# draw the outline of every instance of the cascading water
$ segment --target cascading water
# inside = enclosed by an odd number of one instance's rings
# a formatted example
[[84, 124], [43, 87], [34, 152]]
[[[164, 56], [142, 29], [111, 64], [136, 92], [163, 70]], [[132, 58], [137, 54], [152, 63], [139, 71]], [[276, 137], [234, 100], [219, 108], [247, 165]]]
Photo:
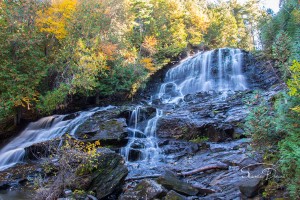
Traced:
[[55, 115], [47, 117], [42, 118], [35, 122], [30, 123], [25, 130], [21, 132], [19, 136], [15, 138], [0, 150], [0, 171], [4, 170], [14, 165], [23, 161], [25, 154], [25, 148], [30, 146], [33, 144], [50, 140], [54, 138], [60, 137], [67, 132], [73, 135], [79, 126], [84, 122], [92, 115], [97, 112], [103, 111], [114, 107], [112, 106], [101, 108], [95, 108], [87, 111], [79, 112], [77, 117], [73, 119], [69, 120], [64, 120], [66, 115]]
[[164, 103], [175, 103], [182, 99], [184, 95], [191, 94], [199, 92], [212, 90], [225, 92], [229, 90], [234, 91], [243, 90], [247, 89], [246, 79], [242, 73], [243, 55], [242, 50], [236, 49], [224, 48], [205, 52], [201, 52], [179, 64], [179, 65], [169, 70], [166, 75], [165, 82], [161, 86], [157, 97], [162, 99]]
[[[191, 94], [203, 91], [219, 91], [225, 93], [230, 90], [232, 91], [243, 90], [247, 89], [245, 78], [242, 73], [243, 55], [242, 51], [238, 49], [223, 48], [221, 49], [204, 52], [200, 52], [191, 58], [186, 59], [177, 66], [169, 70], [166, 74], [165, 82], [161, 86], [159, 92], [155, 97], [163, 100], [163, 103], [178, 103], [180, 99], [183, 99], [184, 95]], [[132, 111], [129, 123], [129, 129], [132, 133], [127, 146], [121, 149], [121, 153], [126, 159], [126, 161], [147, 161], [147, 163], [157, 160], [158, 156], [160, 153], [157, 143], [156, 132], [156, 125], [158, 120], [163, 114], [162, 110], [156, 110], [156, 116], [149, 120], [145, 128], [139, 126], [141, 115], [140, 113], [142, 108], [139, 106]]]
[[[187, 94], [191, 94], [199, 92], [212, 90], [226, 93], [226, 91], [230, 90], [234, 91], [247, 89], [247, 86], [244, 75], [242, 74], [243, 54], [241, 50], [237, 49], [222, 48], [221, 49], [204, 52], [200, 52], [191, 58], [186, 59], [178, 65], [167, 72], [165, 81], [161, 86], [159, 92], [155, 97], [162, 99], [164, 103], [177, 103]], [[28, 125], [28, 127], [17, 137], [0, 150], [0, 171], [10, 167], [22, 161], [25, 155], [25, 148], [33, 144], [49, 140], [61, 136], [67, 132], [74, 135], [78, 127], [96, 112], [112, 108], [112, 105], [104, 108], [96, 108], [88, 111], [80, 112], [76, 118], [69, 120], [64, 120], [65, 115], [57, 115], [43, 118]], [[129, 127], [128, 129], [131, 134], [127, 146], [121, 149], [121, 153], [125, 158], [127, 162], [142, 161], [147, 165], [152, 163], [155, 164], [160, 160], [160, 151], [156, 136], [156, 128], [158, 119], [164, 114], [162, 110], [156, 109], [156, 115], [150, 119], [145, 119], [141, 113], [142, 107], [138, 106], [132, 112], [129, 121]]]
[[142, 107], [138, 106], [132, 111], [129, 123], [129, 131], [132, 133], [129, 139], [128, 143], [125, 147], [121, 149], [121, 153], [125, 158], [127, 162], [134, 161], [145, 161], [149, 164], [154, 164], [159, 159], [160, 151], [157, 141], [156, 134], [156, 127], [158, 119], [162, 116], [163, 113], [162, 110], [156, 109], [156, 114], [153, 118], [149, 119], [145, 128], [139, 127], [139, 121], [141, 121], [141, 108]]

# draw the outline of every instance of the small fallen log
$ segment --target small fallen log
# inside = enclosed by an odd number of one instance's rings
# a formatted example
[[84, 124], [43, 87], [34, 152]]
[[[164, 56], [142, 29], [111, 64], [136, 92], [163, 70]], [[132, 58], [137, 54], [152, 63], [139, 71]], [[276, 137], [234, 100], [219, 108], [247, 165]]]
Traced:
[[198, 189], [199, 193], [200, 194], [204, 195], [216, 193], [216, 191], [212, 189], [207, 188], [204, 186], [200, 184], [192, 184], [193, 187], [197, 189]]
[[132, 181], [144, 179], [149, 178], [157, 178], [163, 175], [159, 174], [154, 174], [152, 175], [147, 175], [143, 176], [131, 177], [125, 179], [125, 181]]
[[[175, 175], [180, 176], [187, 176], [192, 175], [197, 173], [202, 172], [209, 170], [218, 169], [228, 169], [228, 165], [223, 163], [217, 163], [219, 164], [210, 165], [206, 166], [193, 170], [185, 172], [178, 173]], [[126, 178], [125, 181], [131, 181], [144, 179], [149, 178], [157, 178], [163, 175], [161, 174], [155, 174], [151, 175], [139, 176]]]
[[224, 170], [228, 169], [228, 165], [223, 163], [219, 163], [219, 164], [210, 165], [206, 166], [200, 168], [185, 172], [177, 173], [178, 176], [187, 176], [199, 173], [199, 172], [203, 172], [209, 170], [217, 170], [221, 169]]

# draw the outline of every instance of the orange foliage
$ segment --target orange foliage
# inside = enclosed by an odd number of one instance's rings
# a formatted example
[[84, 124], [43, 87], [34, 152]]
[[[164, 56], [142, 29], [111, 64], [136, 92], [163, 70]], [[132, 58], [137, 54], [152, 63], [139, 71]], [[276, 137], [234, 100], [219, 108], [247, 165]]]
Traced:
[[148, 51], [151, 55], [155, 53], [156, 53], [156, 46], [158, 43], [157, 39], [153, 36], [147, 36], [144, 38], [144, 42], [142, 43], [142, 47]]
[[127, 63], [135, 63], [135, 62], [137, 58], [137, 53], [134, 51], [123, 50], [122, 52], [121, 50], [121, 54], [124, 59], [124, 62]]
[[117, 52], [118, 46], [115, 44], [110, 43], [106, 44], [101, 44], [100, 47], [101, 52], [106, 56], [106, 59], [111, 61], [115, 60], [115, 56]]
[[149, 58], [147, 57], [140, 60], [141, 63], [145, 68], [151, 72], [154, 72], [156, 69], [153, 63], [152, 58]]

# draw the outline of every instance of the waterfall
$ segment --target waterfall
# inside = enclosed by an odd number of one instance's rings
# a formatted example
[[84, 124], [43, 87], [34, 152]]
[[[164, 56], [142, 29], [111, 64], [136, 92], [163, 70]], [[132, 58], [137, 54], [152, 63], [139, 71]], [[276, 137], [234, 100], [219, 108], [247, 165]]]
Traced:
[[63, 120], [67, 115], [55, 115], [42, 118], [35, 122], [30, 123], [25, 130], [20, 133], [20, 135], [15, 138], [0, 150], [0, 171], [4, 170], [17, 164], [23, 161], [25, 156], [25, 148], [37, 143], [43, 142], [59, 137], [68, 132], [71, 135], [73, 135], [78, 127], [96, 112], [103, 111], [114, 107], [108, 105], [108, 107], [96, 108], [86, 111], [79, 112], [75, 119], [67, 120]]
[[243, 61], [243, 52], [238, 49], [223, 48], [221, 49], [203, 52], [197, 54], [191, 58], [184, 61], [175, 67], [169, 70], [166, 74], [165, 80], [156, 96], [164, 101], [162, 103], [172, 103], [177, 102], [187, 94], [191, 94], [203, 91], [208, 91], [212, 90], [216, 91], [225, 92], [230, 90], [233, 91], [243, 90], [247, 89], [246, 79], [242, 73]]
[[[222, 48], [222, 49], [200, 52], [193, 56], [184, 60], [176, 66], [167, 71], [164, 81], [155, 97], [161, 99], [163, 103], [178, 103], [186, 94], [193, 94], [198, 92], [214, 90], [226, 94], [227, 91], [235, 91], [247, 89], [246, 79], [242, 72], [243, 64], [243, 52], [238, 49]], [[64, 120], [65, 115], [56, 115], [40, 119], [36, 122], [30, 123], [23, 132], [0, 150], [0, 171], [10, 167], [24, 160], [25, 152], [25, 148], [37, 143], [53, 139], [59, 137], [68, 132], [70, 135], [74, 135], [79, 126], [95, 113], [112, 108], [112, 106], [101, 108], [96, 108], [86, 111], [78, 112], [74, 119]], [[121, 149], [121, 153], [129, 163], [136, 161], [142, 161], [147, 164], [156, 163], [160, 158], [161, 153], [156, 136], [156, 129], [159, 118], [163, 116], [163, 111], [156, 108], [156, 115], [149, 119], [142, 115], [143, 108], [137, 105], [131, 113], [128, 124], [129, 138], [128, 144]]]
[[[225, 94], [230, 90], [233, 91], [243, 90], [247, 89], [246, 79], [242, 73], [243, 61], [243, 55], [242, 51], [238, 49], [223, 48], [216, 50], [201, 52], [190, 58], [186, 59], [176, 66], [167, 71], [164, 83], [161, 84], [159, 91], [155, 96], [163, 101], [163, 103], [178, 103], [185, 95], [205, 91], [215, 90]], [[129, 129], [132, 133], [128, 143], [125, 147], [121, 149], [121, 154], [125, 157], [127, 162], [140, 161], [145, 161], [149, 163], [157, 161], [161, 152], [157, 144], [156, 129], [157, 121], [163, 114], [162, 110], [156, 109], [156, 115], [148, 121], [145, 128], [139, 127], [141, 115], [141, 107], [137, 106], [131, 113], [129, 124]]]
[[129, 141], [127, 145], [121, 149], [121, 153], [125, 158], [127, 162], [138, 161], [145, 161], [150, 164], [154, 163], [159, 159], [160, 151], [157, 141], [156, 134], [156, 128], [158, 119], [162, 116], [163, 113], [162, 110], [156, 109], [156, 115], [152, 118], [148, 120], [146, 125], [144, 129], [138, 126], [141, 116], [141, 107], [137, 106], [132, 112], [130, 117], [129, 126], [128, 130], [133, 134], [129, 137]]

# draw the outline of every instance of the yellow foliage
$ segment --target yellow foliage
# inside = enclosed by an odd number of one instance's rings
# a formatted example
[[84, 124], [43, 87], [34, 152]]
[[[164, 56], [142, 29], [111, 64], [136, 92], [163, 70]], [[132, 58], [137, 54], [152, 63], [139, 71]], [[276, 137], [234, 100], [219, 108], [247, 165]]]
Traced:
[[76, 8], [77, 1], [75, 0], [52, 0], [51, 4], [46, 10], [42, 10], [37, 13], [38, 17], [37, 18], [37, 25], [42, 33], [43, 32], [54, 34], [53, 35], [59, 40], [63, 39], [67, 36], [67, 32], [66, 27], [68, 20], [71, 19], [72, 15], [74, 12]]
[[38, 93], [35, 93], [33, 97], [31, 97], [31, 98], [27, 96], [23, 97], [18, 100], [14, 102], [14, 106], [16, 107], [21, 106], [25, 108], [26, 106], [27, 110], [30, 110], [30, 108], [33, 102], [34, 103], [35, 103], [39, 101], [38, 98]]
[[148, 70], [151, 72], [154, 72], [156, 69], [153, 63], [152, 58], [147, 58], [149, 57], [145, 58], [144, 58], [140, 60], [141, 64]]

